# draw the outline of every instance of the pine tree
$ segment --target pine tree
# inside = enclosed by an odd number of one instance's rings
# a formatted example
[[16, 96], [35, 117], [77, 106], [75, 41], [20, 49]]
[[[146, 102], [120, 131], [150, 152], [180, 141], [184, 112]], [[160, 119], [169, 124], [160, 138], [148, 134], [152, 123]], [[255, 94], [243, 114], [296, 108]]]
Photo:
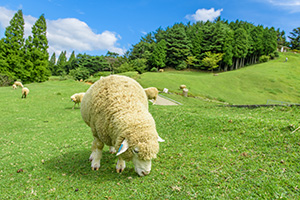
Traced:
[[248, 37], [247, 33], [244, 28], [239, 28], [234, 31], [234, 37], [233, 52], [235, 60], [235, 69], [237, 69], [241, 67], [244, 60], [248, 52]]
[[55, 75], [56, 70], [57, 72], [56, 66], [57, 68], [56, 63], [56, 57], [55, 52], [54, 52], [51, 57], [49, 61], [48, 67], [51, 72], [52, 75]]
[[166, 56], [166, 42], [163, 38], [160, 42], [157, 43], [149, 60], [151, 66], [158, 68], [157, 69], [163, 68], [167, 65], [165, 64]]
[[65, 70], [68, 75], [70, 71], [70, 70], [75, 69], [74, 67], [74, 63], [76, 59], [75, 53], [76, 52], [72, 51], [71, 56], [70, 56], [68, 61], [67, 62], [65, 66]]
[[173, 27], [168, 29], [167, 32], [166, 38], [167, 54], [167, 66], [177, 69], [182, 62], [186, 62], [185, 61], [190, 54], [190, 43], [187, 37], [184, 26], [183, 24], [175, 24]]
[[65, 67], [67, 64], [67, 62], [66, 51], [62, 51], [58, 58], [57, 62], [56, 66], [57, 64], [57, 69], [54, 75], [58, 75], [62, 76], [66, 74]]
[[31, 75], [32, 77], [32, 81], [42, 82], [47, 80], [51, 73], [49, 69], [48, 68], [48, 63], [49, 55], [47, 51], [48, 47], [48, 41], [46, 35], [46, 31], [47, 27], [45, 18], [43, 14], [42, 14], [32, 27], [32, 35], [33, 33], [32, 41], [31, 56], [34, 68], [34, 69]]
[[300, 27], [293, 29], [293, 31], [289, 33], [292, 35], [287, 37], [291, 40], [291, 45], [292, 49], [295, 49], [300, 50]]
[[24, 74], [23, 63], [22, 63], [24, 59], [24, 48], [23, 50], [24, 42], [24, 20], [22, 10], [19, 10], [10, 21], [10, 25], [6, 28], [5, 33], [5, 38], [3, 39], [2, 54], [5, 58], [5, 62], [8, 66], [8, 69], [5, 71], [9, 71], [15, 78], [19, 79], [23, 79]]

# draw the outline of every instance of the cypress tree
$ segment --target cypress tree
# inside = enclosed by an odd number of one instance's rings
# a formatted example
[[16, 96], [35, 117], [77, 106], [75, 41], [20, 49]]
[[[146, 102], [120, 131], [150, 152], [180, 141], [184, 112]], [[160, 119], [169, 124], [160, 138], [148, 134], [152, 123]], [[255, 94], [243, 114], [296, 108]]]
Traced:
[[47, 30], [46, 21], [44, 15], [42, 14], [32, 27], [32, 35], [33, 33], [32, 41], [31, 56], [34, 68], [32, 74], [31, 73], [32, 79], [32, 81], [42, 82], [47, 80], [51, 73], [49, 69], [48, 68], [48, 63], [49, 55], [47, 51], [48, 47], [48, 41], [46, 35], [46, 28]]
[[186, 61], [187, 58], [190, 54], [190, 44], [186, 34], [185, 29], [183, 24], [175, 24], [173, 27], [168, 29], [167, 32], [166, 38], [167, 54], [167, 66], [172, 67], [176, 69], [178, 69], [181, 64]]
[[23, 79], [24, 73], [23, 65], [22, 62], [24, 59], [24, 48], [23, 50], [24, 42], [24, 20], [22, 10], [18, 10], [17, 12], [11, 20], [10, 25], [6, 28], [5, 33], [5, 38], [3, 39], [2, 48], [2, 56], [4, 56], [6, 61], [4, 62], [1, 64], [9, 68], [5, 71], [9, 71], [15, 78], [19, 79]]
[[56, 69], [57, 71], [56, 66], [56, 57], [55, 52], [54, 52], [51, 57], [49, 61], [48, 67], [51, 72], [52, 75], [55, 75]]
[[158, 69], [160, 68], [164, 68], [166, 66], [165, 62], [166, 56], [166, 41], [163, 39], [158, 42], [154, 48], [153, 52], [149, 60], [150, 64]]

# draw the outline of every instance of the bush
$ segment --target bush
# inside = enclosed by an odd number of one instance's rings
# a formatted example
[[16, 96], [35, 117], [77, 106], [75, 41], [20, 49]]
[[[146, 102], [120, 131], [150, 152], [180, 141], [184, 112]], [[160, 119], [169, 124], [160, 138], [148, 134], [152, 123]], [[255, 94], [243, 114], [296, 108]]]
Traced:
[[8, 74], [0, 74], [0, 86], [8, 86], [13, 84], [14, 80], [13, 76]]
[[264, 62], [268, 62], [270, 58], [269, 56], [264, 55], [260, 57], [259, 60], [260, 63]]
[[76, 80], [82, 80], [80, 79], [84, 80], [88, 78], [89, 77], [89, 73], [88, 69], [87, 69], [83, 67], [79, 67], [79, 68], [71, 70], [70, 71], [70, 75]]
[[110, 74], [112, 73], [109, 71], [101, 71], [96, 73], [92, 76], [98, 77], [111, 75]]
[[129, 64], [132, 64], [133, 67], [135, 71], [136, 71], [140, 74], [144, 73], [147, 67], [146, 62], [147, 64], [147, 60], [145, 59], [134, 59], [136, 60], [131, 60], [133, 61]]
[[272, 54], [269, 54], [270, 59], [275, 59], [275, 53], [270, 53]]
[[158, 71], [156, 67], [154, 67], [149, 71], [152, 72], [157, 72]]
[[176, 70], [182, 70], [187, 68], [187, 63], [184, 61], [183, 61], [178, 65], [176, 66]]
[[275, 57], [279, 57], [279, 54], [276, 50], [274, 53]]

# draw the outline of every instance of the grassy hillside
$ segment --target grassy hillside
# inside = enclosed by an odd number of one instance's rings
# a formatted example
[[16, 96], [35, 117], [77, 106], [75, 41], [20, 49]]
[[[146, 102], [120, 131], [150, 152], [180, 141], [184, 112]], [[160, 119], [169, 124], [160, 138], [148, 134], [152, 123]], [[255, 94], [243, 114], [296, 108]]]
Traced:
[[[220, 100], [232, 104], [266, 104], [268, 99], [294, 103], [300, 103], [300, 55], [291, 53], [281, 53], [279, 58], [269, 62], [243, 68], [239, 70], [221, 73], [217, 76], [213, 76], [211, 73], [191, 72], [183, 72], [173, 71], [161, 73], [145, 73], [137, 80], [145, 87], [154, 86], [160, 89], [167, 88], [171, 91], [176, 92], [180, 92], [179, 85], [183, 84], [187, 85], [190, 94], [197, 96], [207, 97]], [[284, 62], [286, 57], [289, 58], [288, 62]]]
[[126, 163], [126, 170], [121, 174], [115, 173], [116, 156], [108, 153], [109, 148], [105, 147], [99, 171], [92, 171], [88, 159], [93, 138], [89, 127], [82, 121], [79, 108], [71, 109], [73, 105], [69, 97], [76, 92], [86, 91], [89, 85], [82, 83], [69, 80], [65, 81], [52, 81], [25, 85], [31, 90], [26, 100], [21, 98], [21, 89], [14, 90], [10, 87], [0, 87], [0, 199], [281, 199], [297, 199], [300, 195], [300, 141], [300, 131], [293, 132], [300, 124], [298, 115], [300, 111], [298, 107], [284, 107], [251, 109], [222, 107], [193, 98], [184, 98], [180, 96], [168, 95], [185, 104], [181, 106], [162, 106], [150, 105], [150, 111], [155, 119], [158, 132], [165, 142], [160, 144], [160, 151], [157, 157], [153, 162], [151, 174], [145, 177], [138, 177], [131, 162]]

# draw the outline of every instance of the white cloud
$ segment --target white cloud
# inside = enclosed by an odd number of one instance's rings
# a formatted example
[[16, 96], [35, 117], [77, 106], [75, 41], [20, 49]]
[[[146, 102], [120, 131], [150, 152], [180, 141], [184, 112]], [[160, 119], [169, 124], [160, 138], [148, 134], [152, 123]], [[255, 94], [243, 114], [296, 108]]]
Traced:
[[189, 15], [188, 15], [185, 17], [189, 20], [198, 21], [208, 21], [206, 20], [212, 21], [221, 15], [221, 13], [223, 10], [224, 9], [220, 9], [215, 11], [215, 9], [213, 8], [209, 9], [198, 9], [195, 14]]
[[283, 0], [285, 1], [281, 0], [267, 0], [269, 3], [275, 6], [276, 6], [286, 9], [290, 10], [292, 12], [300, 12], [300, 0]]
[[[75, 18], [66, 18], [62, 19], [52, 20], [47, 20], [47, 36], [49, 44], [49, 50], [50, 57], [54, 51], [59, 56], [60, 52], [66, 50], [68, 53], [74, 50], [75, 52], [96, 51], [102, 51], [107, 50], [115, 52], [121, 55], [125, 53], [125, 49], [119, 48], [117, 42], [121, 37], [116, 33], [106, 30], [99, 34], [92, 31], [92, 30], [86, 23], [79, 20]], [[16, 12], [16, 11], [9, 10], [3, 7], [0, 7], [0, 26], [4, 29], [8, 26], [10, 21]], [[34, 24], [37, 19], [29, 15], [25, 16], [24, 14], [25, 28], [24, 26], [26, 39], [31, 33], [31, 28]]]

